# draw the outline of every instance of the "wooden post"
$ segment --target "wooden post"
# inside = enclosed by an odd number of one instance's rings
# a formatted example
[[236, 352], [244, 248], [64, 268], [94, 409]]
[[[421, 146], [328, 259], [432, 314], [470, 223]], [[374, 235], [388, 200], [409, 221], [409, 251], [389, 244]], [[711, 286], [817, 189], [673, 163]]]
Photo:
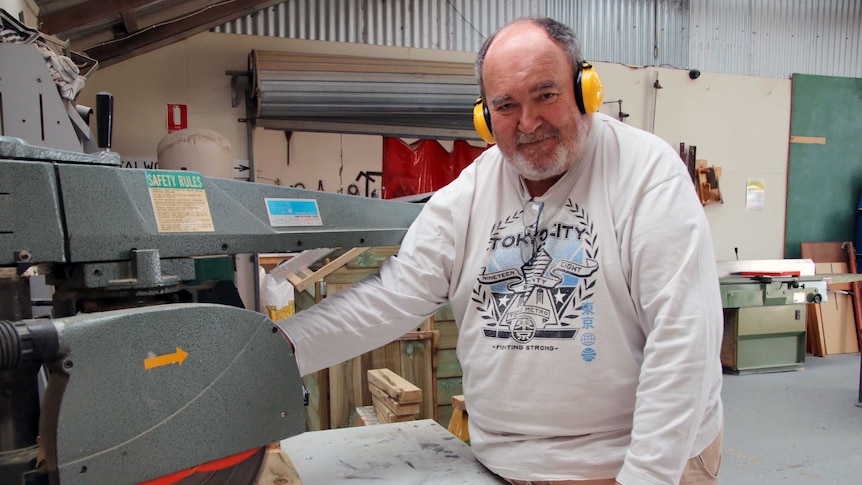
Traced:
[[[851, 284], [852, 289], [854, 306], [854, 314], [855, 318], [857, 339], [859, 344], [859, 349], [862, 350], [862, 300], [862, 286], [857, 280]], [[852, 242], [846, 242], [848, 257], [849, 272], [854, 274], [857, 272], [855, 250]]]

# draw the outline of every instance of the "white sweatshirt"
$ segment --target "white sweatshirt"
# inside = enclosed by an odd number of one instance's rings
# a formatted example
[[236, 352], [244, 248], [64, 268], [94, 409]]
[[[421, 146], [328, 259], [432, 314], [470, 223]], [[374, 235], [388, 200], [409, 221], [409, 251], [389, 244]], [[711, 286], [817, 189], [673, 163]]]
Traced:
[[459, 330], [457, 353], [462, 369], [473, 453], [485, 466], [503, 477], [524, 480], [549, 480], [615, 478], [624, 485], [677, 483], [688, 458], [700, 453], [717, 435], [722, 424], [720, 351], [723, 323], [717, 273], [708, 224], [684, 165], [671, 147], [660, 138], [595, 113], [576, 165], [536, 202], [543, 202], [536, 257], [531, 260], [534, 211], [523, 214], [530, 197], [520, 177], [492, 146], [450, 184], [434, 194], [405, 236], [399, 254], [382, 265], [379, 273], [278, 324], [295, 344], [298, 366], [303, 375], [341, 362], [400, 337], [449, 299]]

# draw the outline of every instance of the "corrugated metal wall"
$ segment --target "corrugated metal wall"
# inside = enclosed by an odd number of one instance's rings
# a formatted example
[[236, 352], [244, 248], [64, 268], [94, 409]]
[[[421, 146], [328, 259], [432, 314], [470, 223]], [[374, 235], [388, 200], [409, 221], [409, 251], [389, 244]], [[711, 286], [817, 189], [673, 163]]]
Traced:
[[569, 24], [581, 35], [585, 57], [592, 60], [651, 66], [695, 67], [704, 71], [764, 77], [788, 78], [792, 72], [862, 78], [862, 0], [467, 0], [291, 0], [219, 27], [213, 31], [317, 40], [461, 51], [477, 51], [485, 37], [507, 22], [519, 16], [548, 15]]
[[862, 1], [856, 0], [705, 0], [691, 2], [691, 62], [705, 71], [723, 72], [756, 76], [786, 78], [793, 73], [815, 74], [848, 77], [862, 77]]
[[571, 26], [578, 34], [581, 40], [585, 57], [590, 60], [622, 63], [627, 65], [688, 67], [688, 0], [663, 1], [645, 0], [585, 0], [573, 1], [557, 0], [548, 2], [546, 10], [543, 14], [559, 20]]
[[545, 0], [522, 1], [430, 0], [290, 0], [283, 3], [218, 27], [213, 31], [254, 35], [278, 36], [292, 38], [459, 51], [477, 51], [486, 36], [511, 19], [521, 16], [543, 15]]

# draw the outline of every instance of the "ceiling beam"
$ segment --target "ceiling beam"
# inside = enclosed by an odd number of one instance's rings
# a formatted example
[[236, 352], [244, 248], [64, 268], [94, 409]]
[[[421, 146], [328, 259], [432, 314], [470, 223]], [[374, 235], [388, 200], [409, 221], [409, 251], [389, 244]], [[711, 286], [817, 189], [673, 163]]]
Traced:
[[71, 45], [73, 50], [83, 50], [91, 57], [99, 61], [101, 67], [106, 67], [124, 60], [171, 44], [235, 19], [284, 2], [284, 0], [244, 0], [239, 1], [220, 3], [199, 11], [195, 14], [173, 22], [166, 22], [147, 29], [143, 29], [134, 34], [97, 45], [93, 46], [76, 45], [73, 39]]
[[[90, 25], [103, 23], [107, 25], [121, 19], [120, 12], [135, 9], [153, 2], [151, 0], [88, 0], [60, 9], [40, 13], [38, 17], [39, 30], [46, 33], [60, 37], [67, 37], [62, 34]], [[105, 13], [113, 13], [110, 17]]]
[[125, 10], [121, 13], [125, 32], [129, 33], [133, 33], [139, 31], [139, 19], [137, 13], [133, 10]]

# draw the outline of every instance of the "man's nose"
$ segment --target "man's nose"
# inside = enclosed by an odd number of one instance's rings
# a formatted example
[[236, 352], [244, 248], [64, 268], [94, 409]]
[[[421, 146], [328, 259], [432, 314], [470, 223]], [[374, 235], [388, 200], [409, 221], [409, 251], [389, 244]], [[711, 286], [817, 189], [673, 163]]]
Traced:
[[519, 119], [519, 131], [526, 133], [533, 133], [542, 123], [542, 119], [538, 110], [534, 108], [523, 107]]

